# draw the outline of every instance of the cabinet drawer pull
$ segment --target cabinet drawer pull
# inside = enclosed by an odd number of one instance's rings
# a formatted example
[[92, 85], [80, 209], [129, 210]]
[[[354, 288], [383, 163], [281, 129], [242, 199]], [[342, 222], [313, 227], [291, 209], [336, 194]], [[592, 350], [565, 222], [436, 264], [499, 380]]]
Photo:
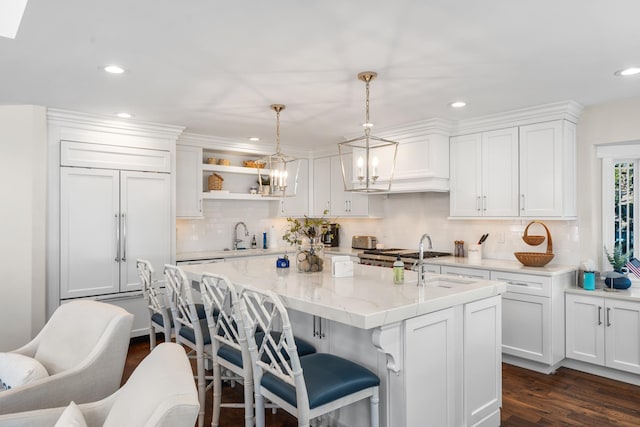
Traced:
[[523, 194], [521, 194], [521, 210], [524, 211], [525, 209], [525, 195]]
[[507, 283], [511, 285], [521, 286], [528, 287], [529, 285], [529, 284], [521, 282], [516, 282], [508, 281]]
[[487, 210], [486, 205], [486, 198], [487, 200], [486, 196], [483, 196], [483, 211], [486, 211]]
[[602, 311], [602, 307], [600, 306], [598, 306], [598, 325], [601, 325], [602, 324], [601, 315]]
[[481, 211], [480, 202], [481, 197], [479, 196], [477, 196], [476, 201], [476, 209], [478, 212]]
[[612, 325], [611, 322], [610, 313], [611, 309], [609, 308], [607, 308], [606, 315], [606, 322], [607, 322], [606, 326], [609, 327]]

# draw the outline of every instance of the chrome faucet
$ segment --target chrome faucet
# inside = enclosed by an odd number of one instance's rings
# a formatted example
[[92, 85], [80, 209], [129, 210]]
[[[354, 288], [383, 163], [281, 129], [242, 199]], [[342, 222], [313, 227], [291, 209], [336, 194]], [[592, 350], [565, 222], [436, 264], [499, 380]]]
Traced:
[[245, 234], [245, 236], [249, 236], [249, 233], [246, 224], [243, 222], [239, 222], [234, 225], [233, 245], [233, 249], [236, 250], [238, 249], [238, 243], [242, 242], [243, 240], [238, 238], [238, 228], [241, 224], [244, 228]]
[[418, 286], [424, 286], [424, 270], [423, 266], [424, 262], [424, 242], [425, 238], [427, 239], [429, 244], [428, 249], [432, 249], [432, 243], [431, 239], [429, 235], [425, 233], [421, 237], [419, 243], [419, 249], [418, 272]]

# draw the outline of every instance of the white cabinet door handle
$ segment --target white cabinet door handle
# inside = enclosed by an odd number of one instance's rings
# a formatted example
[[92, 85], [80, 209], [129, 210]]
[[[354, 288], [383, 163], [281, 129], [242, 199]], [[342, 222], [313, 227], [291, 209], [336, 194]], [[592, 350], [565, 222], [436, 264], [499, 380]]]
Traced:
[[476, 198], [476, 209], [479, 213], [481, 211], [480, 202], [481, 198], [482, 197], [478, 196]]
[[487, 210], [486, 205], [486, 198], [487, 200], [486, 196], [483, 196], [483, 211], [486, 211]]
[[121, 215], [122, 219], [122, 223], [123, 243], [122, 247], [123, 255], [120, 261], [126, 262], [127, 260], [126, 261], [127, 235], [126, 231], [127, 227], [127, 223], [125, 214], [124, 213]]
[[602, 321], [601, 317], [602, 311], [602, 307], [600, 306], [598, 306], [598, 325], [602, 325]]
[[521, 194], [521, 210], [524, 211], [525, 209], [525, 195], [523, 194]]

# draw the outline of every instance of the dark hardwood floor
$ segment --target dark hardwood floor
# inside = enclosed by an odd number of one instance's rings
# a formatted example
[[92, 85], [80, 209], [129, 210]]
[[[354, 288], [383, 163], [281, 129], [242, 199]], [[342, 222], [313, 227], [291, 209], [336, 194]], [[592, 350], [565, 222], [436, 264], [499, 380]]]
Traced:
[[[584, 373], [566, 368], [561, 368], [553, 375], [545, 375], [503, 363], [503, 393], [502, 426], [509, 427], [544, 426], [583, 426], [587, 427], [622, 426], [640, 426], [640, 387]], [[147, 337], [132, 340], [125, 367], [123, 382], [127, 379], [138, 364], [149, 352], [149, 342]], [[268, 427], [297, 427], [297, 420], [281, 409], [275, 415], [268, 411], [265, 422]], [[221, 427], [243, 427], [243, 409], [223, 408], [221, 412]], [[242, 401], [242, 389], [240, 385], [233, 388], [226, 386], [223, 392], [223, 401], [236, 402]], [[205, 427], [211, 425], [211, 392], [207, 395]]]

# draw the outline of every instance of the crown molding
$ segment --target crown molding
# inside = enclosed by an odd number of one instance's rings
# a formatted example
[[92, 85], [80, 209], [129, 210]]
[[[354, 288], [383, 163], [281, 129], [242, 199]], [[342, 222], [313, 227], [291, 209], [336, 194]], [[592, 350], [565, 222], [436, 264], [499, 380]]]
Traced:
[[497, 129], [507, 127], [517, 126], [562, 119], [567, 120], [576, 124], [584, 108], [582, 105], [574, 101], [563, 101], [554, 103], [547, 104], [519, 109], [483, 116], [476, 118], [458, 121], [452, 131], [451, 135], [459, 135]]
[[100, 115], [90, 114], [52, 108], [47, 108], [47, 118], [49, 123], [58, 126], [76, 129], [89, 130], [119, 134], [125, 135], [167, 138], [175, 140], [181, 135], [185, 127], [153, 123], [125, 120], [119, 120]]
[[[177, 144], [182, 145], [196, 146], [201, 148], [232, 153], [245, 153], [255, 155], [269, 155], [274, 153], [275, 149], [275, 145], [270, 142], [266, 143], [245, 142], [229, 138], [183, 132], [177, 142]], [[302, 149], [281, 144], [281, 150], [285, 153], [296, 157], [309, 158], [312, 154], [311, 150]]]

